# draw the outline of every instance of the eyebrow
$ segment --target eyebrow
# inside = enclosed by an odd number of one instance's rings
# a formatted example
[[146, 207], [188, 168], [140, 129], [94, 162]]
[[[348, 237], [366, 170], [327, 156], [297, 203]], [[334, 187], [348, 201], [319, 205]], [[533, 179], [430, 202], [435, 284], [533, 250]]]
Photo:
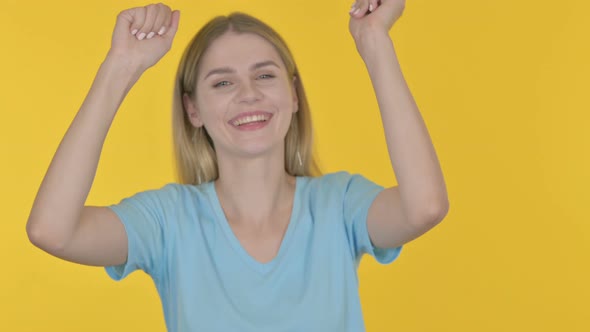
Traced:
[[[220, 67], [222, 68], [217, 68], [210, 71], [207, 74], [203, 79], [204, 80], [208, 78], [210, 76], [216, 74], [222, 74], [233, 73], [236, 71], [235, 70], [229, 67]], [[271, 60], [266, 60], [268, 61], [259, 62], [254, 64], [250, 67], [250, 71], [251, 71], [267, 66], [274, 66], [278, 68], [280, 68], [275, 62]]]

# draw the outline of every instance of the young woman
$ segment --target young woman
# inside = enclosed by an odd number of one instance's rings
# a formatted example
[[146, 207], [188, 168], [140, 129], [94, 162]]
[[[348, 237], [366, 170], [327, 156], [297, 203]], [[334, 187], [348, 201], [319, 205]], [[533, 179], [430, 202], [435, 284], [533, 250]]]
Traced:
[[154, 65], [170, 48], [179, 24], [180, 13], [160, 4], [126, 10], [118, 16], [111, 47], [82, 106], [60, 144], [36, 198], [26, 228], [33, 244], [62, 259], [89, 265], [105, 266], [109, 275], [117, 281], [138, 268], [152, 276], [162, 300], [167, 327], [171, 331], [364, 331], [356, 272], [361, 256], [366, 252], [385, 265], [397, 258], [403, 245], [435, 226], [447, 214], [448, 202], [442, 173], [423, 121], [404, 80], [388, 32], [403, 11], [404, 0], [358, 0], [350, 10], [350, 30], [373, 83], [383, 121], [390, 157], [400, 185], [385, 189], [361, 176], [342, 172], [320, 176], [312, 157], [311, 120], [300, 74], [284, 41], [274, 30], [253, 17], [238, 13], [213, 19], [201, 29], [187, 47], [179, 65], [174, 98], [173, 133], [180, 181], [156, 190], [146, 190], [109, 207], [84, 206], [96, 169], [104, 139], [123, 98], [146, 69]]

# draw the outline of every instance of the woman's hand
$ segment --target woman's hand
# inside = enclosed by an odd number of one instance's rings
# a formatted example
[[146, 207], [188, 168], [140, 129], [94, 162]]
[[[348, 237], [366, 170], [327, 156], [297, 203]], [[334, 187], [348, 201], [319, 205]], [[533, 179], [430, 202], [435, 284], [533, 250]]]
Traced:
[[128, 9], [121, 12], [117, 17], [116, 23], [113, 34], [111, 47], [108, 56], [114, 57], [127, 63], [135, 70], [142, 72], [157, 63], [170, 49], [179, 24], [180, 12], [176, 10], [172, 12], [170, 8], [162, 3]]
[[364, 33], [379, 32], [388, 33], [392, 26], [401, 16], [405, 7], [405, 0], [357, 0], [353, 5], [350, 11], [349, 31], [357, 43]]

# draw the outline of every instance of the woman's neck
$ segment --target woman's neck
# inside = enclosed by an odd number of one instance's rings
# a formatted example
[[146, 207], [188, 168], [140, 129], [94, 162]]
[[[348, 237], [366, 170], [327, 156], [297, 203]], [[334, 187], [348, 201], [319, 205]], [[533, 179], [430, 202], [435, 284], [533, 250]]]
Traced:
[[233, 223], [249, 223], [251, 227], [262, 228], [268, 226], [280, 216], [291, 212], [295, 189], [295, 177], [286, 173], [284, 165], [284, 154], [277, 153], [257, 158], [224, 158], [218, 155], [219, 177], [215, 182], [217, 194], [227, 218]]

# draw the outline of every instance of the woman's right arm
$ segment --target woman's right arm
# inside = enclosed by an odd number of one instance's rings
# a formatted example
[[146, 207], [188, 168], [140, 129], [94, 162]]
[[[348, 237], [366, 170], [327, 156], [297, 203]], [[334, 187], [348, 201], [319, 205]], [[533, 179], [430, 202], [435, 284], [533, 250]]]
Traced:
[[[108, 207], [92, 207], [84, 205], [94, 179], [102, 147], [109, 129], [118, 109], [128, 92], [145, 70], [152, 66], [169, 50], [178, 26], [179, 15], [177, 11], [171, 13], [169, 7], [159, 4], [122, 11], [117, 18], [111, 49], [101, 66], [86, 98], [63, 138], [55, 154], [36, 196], [26, 227], [30, 241], [36, 246], [57, 257], [82, 264], [102, 266], [116, 265], [124, 263], [127, 257], [127, 239], [124, 227], [116, 215]], [[151, 31], [156, 31], [156, 36], [150, 39], [138, 37], [148, 35]], [[163, 25], [167, 28], [161, 36], [157, 34]], [[135, 36], [130, 33], [137, 29]]]

